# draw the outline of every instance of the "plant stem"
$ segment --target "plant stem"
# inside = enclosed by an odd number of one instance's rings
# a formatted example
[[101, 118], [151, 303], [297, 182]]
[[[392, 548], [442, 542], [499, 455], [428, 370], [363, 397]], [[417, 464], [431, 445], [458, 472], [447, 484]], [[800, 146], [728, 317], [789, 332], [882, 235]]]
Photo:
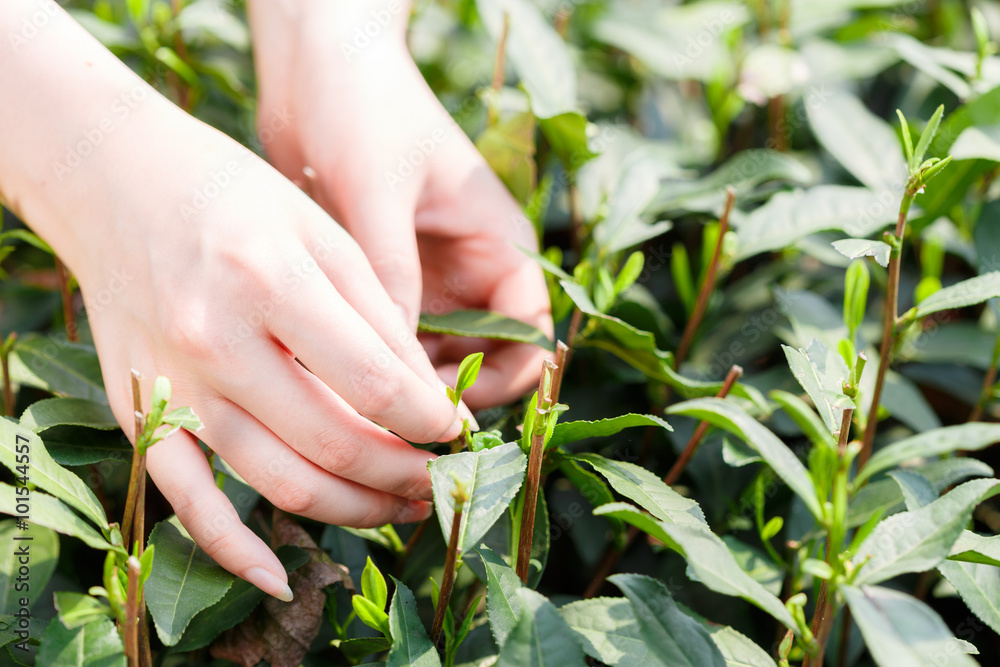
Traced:
[[[135, 420], [135, 442], [124, 516], [121, 527], [124, 547], [128, 550], [140, 494], [140, 480], [144, 480], [145, 474], [145, 454], [139, 451], [139, 441], [144, 429], [144, 420], [141, 396], [141, 375], [133, 368], [131, 377]], [[144, 502], [144, 484], [142, 484], [142, 499]], [[139, 514], [144, 513], [144, 507], [138, 509]], [[137, 535], [141, 542], [142, 536]]]
[[816, 655], [806, 654], [801, 667], [822, 667], [824, 658], [825, 645], [832, 625], [833, 613], [832, 605], [828, 598], [828, 590], [827, 581], [823, 580], [817, 600], [816, 609], [811, 626], [811, 631], [817, 642], [818, 648]]
[[[702, 421], [698, 426], [684, 449], [662, 481], [669, 486], [673, 485], [678, 479], [698, 448], [710, 425], [707, 421]], [[736, 381], [744, 372], [741, 366], [735, 365], [730, 369], [720, 390], [718, 396], [723, 399], [729, 392]]]
[[9, 353], [12, 348], [17, 336], [16, 332], [12, 332], [5, 341], [0, 338], [2, 349], [0, 349], [0, 370], [3, 376], [3, 387], [4, 397], [3, 406], [5, 415], [13, 417], [15, 409], [15, 402], [9, 370]]
[[557, 403], [560, 395], [562, 379], [571, 354], [571, 349], [561, 340], [556, 343], [556, 354], [555, 367], [553, 372], [550, 396], [550, 399], [553, 404]]
[[971, 414], [968, 421], [972, 422], [981, 421], [985, 407], [989, 403], [997, 377], [997, 366], [1000, 361], [1000, 331], [998, 331], [998, 336], [995, 345], [990, 367], [986, 374], [981, 392], [980, 397]]
[[518, 537], [518, 551], [516, 573], [526, 585], [530, 569], [530, 557], [533, 538], [537, 498], [540, 488], [541, 470], [544, 451], [545, 425], [549, 418], [550, 410], [554, 403], [552, 396], [557, 368], [553, 361], [546, 359], [540, 381], [534, 426], [531, 441], [527, 471], [524, 489], [524, 502], [522, 507], [520, 531]]
[[720, 226], [719, 235], [711, 262], [706, 273], [705, 279], [702, 284], [694, 310], [687, 323], [675, 356], [674, 369], [679, 368], [685, 359], [692, 343], [695, 332], [700, 325], [714, 287], [724, 239], [729, 225], [729, 217], [735, 200], [736, 192], [732, 186], [726, 186], [726, 200], [722, 215], [720, 217]]
[[850, 637], [850, 630], [852, 622], [852, 615], [849, 607], [845, 607], [843, 611], [840, 635], [840, 640], [838, 662], [838, 667], [847, 667], [848, 650], [848, 645]]
[[79, 342], [79, 331], [76, 322], [76, 317], [72, 305], [72, 295], [69, 288], [69, 274], [66, 267], [58, 257], [54, 257], [56, 272], [61, 294], [65, 326], [67, 337], [70, 342]]
[[895, 241], [890, 258], [887, 291], [887, 299], [884, 317], [883, 336], [881, 343], [879, 367], [870, 410], [859, 456], [857, 470], [861, 470], [867, 462], [870, 456], [878, 423], [878, 410], [885, 378], [888, 368], [891, 363], [893, 349], [895, 342], [895, 329], [897, 318], [902, 243], [908, 211], [913, 200], [914, 195], [907, 191], [903, 197], [895, 230]]
[[139, 650], [138, 629], [140, 564], [137, 558], [133, 556], [128, 558], [127, 565], [127, 572], [128, 582], [126, 604], [126, 618], [124, 636], [125, 653], [127, 657], [129, 667], [139, 667]]
[[458, 540], [464, 504], [464, 500], [456, 498], [453, 520], [440, 591], [431, 632], [431, 637], [435, 645], [439, 641], [453, 588], [457, 558]]
[[510, 19], [509, 14], [504, 11], [503, 20], [503, 25], [495, 56], [494, 67], [494, 72], [491, 84], [493, 92], [493, 98], [488, 106], [487, 113], [487, 127], [493, 127], [498, 122], [498, 110], [497, 112], [499, 94], [503, 85], [505, 77], [505, 55]]
[[[599, 592], [605, 581], [625, 551], [634, 543], [641, 531], [635, 526], [631, 526], [627, 533], [625, 544], [621, 549], [617, 549], [613, 543], [606, 550], [596, 570], [593, 578], [583, 595], [584, 599], [592, 598]], [[687, 463], [693, 455], [707, 431], [708, 423], [702, 420], [683, 451], [681, 456], [668, 473], [664, 480], [666, 484], [670, 485], [679, 477]], [[724, 399], [728, 394], [736, 380], [742, 373], [742, 368], [734, 365], [730, 370], [725, 381], [715, 397]], [[687, 458], [681, 466], [677, 466], [689, 451]]]

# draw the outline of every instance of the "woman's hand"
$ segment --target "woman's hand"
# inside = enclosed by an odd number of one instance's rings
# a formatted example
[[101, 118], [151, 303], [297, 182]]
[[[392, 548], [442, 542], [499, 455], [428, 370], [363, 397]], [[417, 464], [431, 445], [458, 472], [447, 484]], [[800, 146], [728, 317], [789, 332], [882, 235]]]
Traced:
[[[463, 308], [488, 309], [529, 323], [551, 334], [548, 293], [540, 269], [515, 247], [536, 248], [534, 229], [476, 149], [432, 94], [406, 50], [404, 35], [410, 6], [407, 2], [381, 0], [344, 3], [306, 0], [292, 4], [255, 0], [250, 9], [261, 94], [259, 124], [269, 157], [276, 167], [307, 190], [359, 242], [384, 287], [413, 328], [421, 310], [437, 314]], [[544, 351], [530, 345], [489, 343], [479, 382], [464, 396], [473, 409], [519, 398], [537, 379]], [[482, 342], [440, 337], [422, 338], [441, 377], [451, 384], [463, 356], [485, 346]]]

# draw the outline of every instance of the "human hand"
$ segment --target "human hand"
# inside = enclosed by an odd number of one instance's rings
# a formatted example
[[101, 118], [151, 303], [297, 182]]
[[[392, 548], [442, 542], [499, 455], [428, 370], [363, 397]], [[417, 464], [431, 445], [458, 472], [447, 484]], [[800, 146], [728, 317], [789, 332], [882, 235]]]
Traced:
[[[256, 1], [250, 7], [261, 92], [259, 121], [269, 158], [276, 167], [306, 190], [358, 240], [384, 287], [414, 328], [420, 311], [438, 314], [461, 308], [487, 309], [524, 321], [552, 334], [548, 295], [541, 270], [515, 246], [536, 249], [534, 229], [476, 149], [436, 99], [407, 52], [404, 39], [408, 2], [296, 3], [297, 15], [286, 14], [280, 4]], [[478, 382], [463, 396], [473, 409], [518, 399], [537, 379], [544, 351], [530, 345], [476, 341], [436, 336], [420, 336], [442, 379], [453, 384], [460, 359], [477, 349], [487, 352]], [[392, 20], [357, 54], [355, 28], [373, 20], [374, 12]]]
[[[301, 191], [245, 148], [180, 111], [149, 88], [64, 14], [59, 13], [15, 65], [0, 67], [0, 90], [20, 91], [18, 100], [2, 99], [0, 171], [5, 198], [49, 242], [77, 277], [85, 300], [112, 411], [130, 436], [133, 423], [130, 368], [142, 372], [146, 400], [158, 374], [172, 379], [174, 404], [190, 406], [206, 425], [198, 436], [278, 508], [333, 524], [363, 526], [417, 520], [429, 514], [430, 480], [426, 465], [430, 455], [403, 441], [451, 440], [462, 427], [425, 352], [381, 286], [356, 242]], [[284, 569], [269, 548], [244, 524], [218, 487], [196, 436], [182, 431], [148, 450], [149, 473], [195, 541], [222, 566], [279, 598], [289, 597]], [[81, 133], [92, 144], [85, 158], [71, 167], [61, 164], [67, 146], [79, 146]], [[124, 114], [113, 115], [122, 98], [131, 102]], [[14, 25], [21, 16], [0, 13]]]

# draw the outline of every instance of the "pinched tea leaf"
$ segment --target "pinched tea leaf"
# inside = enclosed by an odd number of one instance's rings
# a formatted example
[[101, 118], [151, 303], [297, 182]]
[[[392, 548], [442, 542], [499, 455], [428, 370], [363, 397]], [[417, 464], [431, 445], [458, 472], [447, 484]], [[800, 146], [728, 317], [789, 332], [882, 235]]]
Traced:
[[220, 566], [191, 540], [175, 515], [155, 525], [148, 542], [156, 548], [152, 572], [144, 587], [147, 605], [155, 623], [158, 636], [165, 645], [172, 646], [178, 642], [188, 624], [197, 613], [221, 600], [233, 583], [235, 577]]
[[645, 426], [661, 427], [669, 431], [674, 430], [665, 420], [653, 415], [627, 414], [616, 417], [591, 421], [582, 421], [561, 422], [556, 424], [551, 438], [547, 444], [547, 449], [587, 438], [596, 437], [604, 437], [616, 434], [626, 428]]
[[503, 646], [508, 636], [516, 625], [521, 609], [521, 599], [516, 592], [522, 588], [522, 582], [513, 569], [498, 555], [484, 544], [477, 549], [485, 567], [487, 579], [487, 614], [493, 634], [498, 646]]
[[81, 343], [72, 343], [63, 338], [27, 335], [17, 341], [13, 352], [26, 367], [39, 379], [44, 383], [43, 388], [58, 394], [86, 399], [106, 404], [108, 401], [96, 351], [93, 346]]
[[559, 667], [584, 664], [584, 654], [575, 635], [549, 600], [531, 589], [520, 588], [516, 595], [521, 599], [521, 610], [517, 624], [510, 633], [502, 647], [495, 667]]
[[490, 311], [460, 310], [442, 315], [437, 315], [425, 313], [421, 314], [418, 330], [427, 333], [445, 334], [455, 336], [482, 338], [533, 344], [546, 349], [553, 349], [553, 344], [543, 332], [528, 324]]
[[117, 629], [110, 619], [97, 620], [77, 628], [67, 629], [57, 617], [51, 621], [41, 638], [41, 647], [37, 656], [37, 664], [64, 667], [125, 667], [126, 661], [122, 639]]
[[387, 667], [440, 667], [441, 663], [438, 653], [418, 615], [416, 601], [411, 591], [401, 582], [393, 578], [395, 589], [389, 611], [389, 620], [393, 644], [386, 661]]
[[880, 586], [857, 587], [844, 585], [840, 589], [875, 661], [882, 667], [934, 667], [945, 664], [951, 667], [975, 667], [978, 663], [964, 653], [966, 645], [954, 637], [941, 618], [929, 607], [912, 596]]
[[610, 581], [620, 588], [629, 600], [638, 623], [640, 632], [651, 652], [668, 665], [699, 667], [725, 667], [724, 658], [701, 624], [680, 610], [666, 586], [659, 580], [636, 574], [620, 574], [609, 577]]
[[[34, 492], [31, 496], [31, 503], [29, 523], [43, 526], [62, 534], [78, 538], [89, 546], [101, 550], [114, 550], [115, 548], [87, 522], [59, 500], [44, 493]], [[0, 481], [0, 513], [11, 515], [21, 515], [16, 511], [17, 499], [14, 487]]]
[[601, 515], [610, 514], [638, 527], [684, 557], [687, 562], [691, 576], [712, 590], [725, 595], [740, 597], [759, 607], [790, 628], [795, 628], [791, 615], [779, 599], [769, 592], [742, 569], [726, 545], [704, 524], [675, 524], [659, 521], [635, 507], [625, 503], [615, 503], [595, 509], [595, 514]]
[[507, 508], [523, 482], [527, 459], [517, 443], [509, 443], [497, 447], [476, 452], [464, 452], [440, 457], [429, 464], [431, 474], [436, 510], [446, 542], [451, 532], [454, 514], [454, 499], [451, 494], [457, 478], [465, 485], [469, 499], [464, 505], [458, 541], [458, 554], [463, 554], [478, 545], [485, 534]]
[[992, 565], [1000, 567], [1000, 535], [983, 536], [965, 529], [952, 547], [949, 557], [950, 560], [973, 563], [979, 563]]
[[948, 556], [954, 543], [958, 539], [974, 508], [981, 501], [1000, 492], [1000, 480], [986, 479], [967, 482], [935, 501], [919, 509], [899, 513], [882, 521], [858, 548], [858, 558], [869, 558], [854, 581], [858, 584], [874, 584], [908, 572], [922, 572], [935, 567]]
[[[77, 475], [56, 463], [48, 453], [38, 435], [7, 420], [0, 418], [0, 462], [14, 472], [17, 477], [23, 476], [16, 469], [18, 456], [27, 453], [30, 462], [27, 477], [31, 483], [52, 494], [79, 511], [103, 530], [107, 530], [108, 522], [103, 509], [93, 492]], [[20, 449], [26, 446], [28, 450]]]
[[681, 524], [698, 524], [707, 525], [702, 511], [696, 502], [680, 495], [655, 475], [638, 465], [622, 461], [611, 460], [596, 454], [580, 454], [572, 459], [587, 463], [604, 476], [615, 490], [636, 503], [662, 521]]
[[20, 425], [37, 433], [54, 426], [81, 426], [103, 430], [113, 430], [119, 427], [109, 406], [85, 399], [65, 397], [56, 397], [35, 402], [26, 408], [20, 419]]
[[939, 290], [919, 303], [914, 310], [914, 316], [919, 319], [940, 311], [961, 308], [984, 302], [991, 298], [1000, 297], [1000, 271], [993, 271], [958, 283]]
[[962, 599], [973, 613], [996, 632], [1000, 632], [1000, 568], [987, 564], [946, 561], [938, 564], [938, 570], [956, 590]]
[[822, 513], [813, 481], [805, 467], [788, 447], [770, 431], [733, 403], [724, 399], [712, 398], [700, 398], [673, 405], [666, 411], [670, 414], [680, 414], [705, 420], [740, 437], [751, 447], [756, 450], [781, 479], [800, 497], [813, 516], [820, 518]]
[[975, 422], [930, 430], [898, 441], [886, 446], [874, 453], [869, 461], [856, 477], [855, 484], [859, 485], [877, 473], [892, 468], [912, 459], [934, 457], [960, 450], [977, 451], [1000, 441], [1000, 425]]

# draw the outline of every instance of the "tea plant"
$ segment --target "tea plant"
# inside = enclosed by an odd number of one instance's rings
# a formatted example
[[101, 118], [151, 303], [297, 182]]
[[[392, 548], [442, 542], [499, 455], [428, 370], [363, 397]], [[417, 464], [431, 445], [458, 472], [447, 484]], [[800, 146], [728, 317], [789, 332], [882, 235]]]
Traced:
[[[129, 446], [111, 412], [84, 313], [76, 313], [73, 284], [44, 244], [9, 218], [0, 238], [4, 420], [0, 421], [0, 462], [11, 473], [0, 486], [4, 545], [31, 537], [31, 581], [24, 583], [13, 546], [0, 557], [0, 640], [10, 661], [42, 665], [585, 665], [964, 665], [993, 664], [1000, 653], [1000, 483], [993, 472], [1000, 435], [1000, 186], [1000, 60], [995, 56], [1000, 14], [991, 3], [863, 1], [661, 2], [480, 0], [416, 4], [411, 47], [426, 79], [520, 203], [544, 250], [528, 253], [545, 273], [556, 327], [555, 340], [520, 322], [479, 311], [424, 314], [422, 333], [520, 342], [549, 349], [537, 390], [520, 405], [480, 412], [429, 466], [436, 511], [417, 526], [336, 527], [294, 518], [270, 506], [221, 459], [206, 449], [221, 488], [249, 527], [269, 540], [288, 572], [293, 601], [276, 600], [218, 567], [191, 539], [146, 481], [143, 455], [172, 429], [198, 429], [198, 418], [184, 407], [168, 411], [170, 382], [160, 377], [147, 407], [134, 384], [136, 448]], [[216, 0], [71, 3], [80, 21], [176, 102], [252, 147], [253, 85], [242, 6]], [[456, 405], [475, 382], [484, 356], [466, 357], [448, 394]]]

